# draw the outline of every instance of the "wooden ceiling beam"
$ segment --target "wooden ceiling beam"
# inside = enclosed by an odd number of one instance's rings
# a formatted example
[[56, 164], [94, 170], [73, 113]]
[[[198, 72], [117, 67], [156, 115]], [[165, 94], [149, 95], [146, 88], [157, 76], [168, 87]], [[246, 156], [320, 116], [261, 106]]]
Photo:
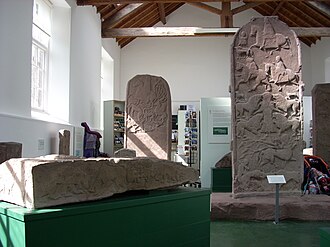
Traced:
[[113, 26], [118, 22], [122, 20], [128, 16], [129, 15], [133, 13], [140, 7], [144, 4], [141, 3], [136, 3], [138, 4], [132, 4], [125, 6], [126, 7], [122, 9], [116, 13], [109, 19], [105, 20], [102, 24], [102, 28], [108, 28]]
[[277, 15], [282, 6], [283, 6], [284, 2], [279, 2], [276, 7], [272, 13], [272, 16]]
[[160, 20], [165, 26], [166, 23], [166, 19], [165, 10], [164, 3], [158, 3], [158, 8], [159, 12]]
[[[92, 5], [109, 4], [136, 3], [179, 3], [186, 2], [184, 3], [201, 2], [219, 2], [219, 0], [188, 0], [182, 1], [184, 0], [153, 0], [155, 1], [149, 0], [77, 0], [77, 5]], [[321, 2], [323, 1], [326, 2], [330, 0], [277, 0], [279, 2], [315, 2]], [[277, 1], [275, 0], [244, 0], [245, 3], [250, 2], [272, 2]], [[242, 2], [242, 0], [222, 0], [222, 2]]]
[[[115, 28], [104, 30], [104, 36], [108, 38], [147, 37], [176, 37], [199, 36], [219, 36], [234, 35], [239, 28], [211, 28], [189, 27], [142, 27], [140, 28]], [[296, 32], [297, 36], [302, 37], [311, 37], [315, 36], [326, 37], [330, 37], [330, 28], [326, 27], [312, 27], [308, 28], [296, 27], [291, 27], [292, 30]]]
[[203, 9], [215, 14], [220, 15], [222, 14], [222, 10], [211, 6], [203, 3], [201, 2], [188, 2], [186, 3], [196, 7]]
[[251, 8], [253, 8], [261, 4], [263, 4], [263, 2], [250, 2], [252, 3], [248, 3], [244, 5], [237, 7], [233, 9], [232, 10], [232, 14], [234, 15], [241, 12]]

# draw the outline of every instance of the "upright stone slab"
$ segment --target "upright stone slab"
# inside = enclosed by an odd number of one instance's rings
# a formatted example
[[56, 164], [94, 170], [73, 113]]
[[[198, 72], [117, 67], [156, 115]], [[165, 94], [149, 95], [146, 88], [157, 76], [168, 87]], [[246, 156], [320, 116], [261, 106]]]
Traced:
[[330, 83], [325, 83], [323, 84], [316, 84], [312, 90], [312, 94], [313, 124], [313, 154], [321, 157], [325, 161], [330, 165], [330, 126], [329, 128], [330, 120]]
[[171, 145], [171, 97], [169, 87], [166, 81], [161, 77], [149, 75], [137, 75], [128, 82], [127, 87], [126, 110], [127, 117], [126, 120], [126, 148], [136, 150], [137, 157], [156, 157], [162, 159], [170, 159]]
[[12, 158], [18, 158], [22, 157], [22, 143], [12, 142], [0, 142], [0, 164], [3, 162]]
[[59, 154], [62, 155], [70, 155], [70, 132], [69, 130], [61, 129], [59, 132]]
[[261, 17], [252, 19], [249, 23], [240, 28], [235, 37], [232, 46], [232, 67], [231, 98], [232, 102], [233, 160], [233, 192], [235, 197], [267, 194], [274, 191], [274, 185], [269, 185], [266, 178], [267, 175], [280, 174], [285, 176], [287, 183], [281, 186], [281, 192], [299, 192], [303, 174], [302, 135], [302, 93], [300, 44], [295, 33], [284, 23], [279, 21], [277, 17]]

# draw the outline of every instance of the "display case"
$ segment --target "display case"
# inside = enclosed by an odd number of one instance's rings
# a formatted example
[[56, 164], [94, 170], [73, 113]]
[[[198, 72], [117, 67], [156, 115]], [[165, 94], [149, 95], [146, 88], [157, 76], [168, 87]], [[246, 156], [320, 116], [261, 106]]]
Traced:
[[109, 100], [104, 102], [104, 150], [108, 155], [112, 156], [114, 152], [124, 147], [125, 125], [125, 113], [124, 111], [125, 107], [125, 101]]
[[198, 115], [198, 111], [179, 110], [178, 113], [178, 153], [185, 161], [189, 166], [194, 168], [199, 169], [199, 146]]

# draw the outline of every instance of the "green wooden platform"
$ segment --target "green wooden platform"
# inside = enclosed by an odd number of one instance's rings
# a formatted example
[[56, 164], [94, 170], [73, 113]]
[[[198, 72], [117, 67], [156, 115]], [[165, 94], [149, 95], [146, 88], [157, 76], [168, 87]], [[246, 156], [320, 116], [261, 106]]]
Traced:
[[226, 167], [224, 168], [211, 168], [211, 186], [212, 192], [232, 192], [232, 168], [230, 167]]
[[65, 247], [69, 246], [90, 247], [94, 246], [121, 247], [129, 246], [158, 247], [189, 247], [210, 247], [210, 191], [205, 189], [189, 188], [180, 187], [172, 190], [162, 190], [122, 195], [103, 200], [55, 207], [47, 209], [31, 210], [5, 202], [0, 202], [0, 247]]
[[324, 228], [320, 228], [320, 247], [329, 247], [330, 243], [330, 227], [322, 227]]

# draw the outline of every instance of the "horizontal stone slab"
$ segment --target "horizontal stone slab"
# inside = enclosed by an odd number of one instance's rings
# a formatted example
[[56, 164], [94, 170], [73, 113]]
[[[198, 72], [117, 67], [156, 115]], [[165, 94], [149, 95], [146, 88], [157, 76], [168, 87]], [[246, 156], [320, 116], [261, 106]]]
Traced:
[[0, 200], [6, 201], [12, 203], [29, 208], [41, 208], [70, 203], [80, 202], [100, 199], [108, 197], [118, 193], [135, 190], [151, 190], [179, 186], [183, 184], [196, 182], [199, 176], [198, 171], [190, 167], [186, 167], [179, 163], [155, 158], [148, 158], [144, 157], [136, 158], [118, 158], [84, 159], [68, 158], [64, 156], [51, 157], [29, 158], [12, 159], [0, 164]]

